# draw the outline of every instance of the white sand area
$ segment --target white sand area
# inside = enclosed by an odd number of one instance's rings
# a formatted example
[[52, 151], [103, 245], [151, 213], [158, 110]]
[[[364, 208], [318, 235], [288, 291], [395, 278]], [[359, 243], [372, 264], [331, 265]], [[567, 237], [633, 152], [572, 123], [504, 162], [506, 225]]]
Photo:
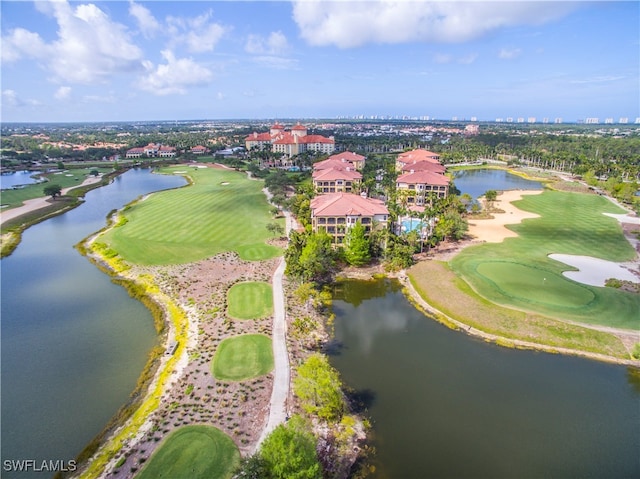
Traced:
[[568, 278], [581, 283], [601, 287], [605, 285], [606, 279], [613, 278], [635, 282], [640, 282], [640, 273], [637, 262], [625, 264], [617, 263], [587, 256], [560, 254], [551, 254], [547, 257], [578, 269], [578, 271], [566, 271], [562, 274]]
[[506, 228], [504, 225], [517, 224], [526, 219], [539, 217], [539, 215], [533, 213], [522, 211], [510, 203], [520, 199], [525, 195], [534, 195], [541, 194], [543, 190], [511, 190], [501, 193], [494, 203], [494, 207], [504, 211], [504, 213], [491, 213], [495, 217], [491, 219], [474, 219], [469, 224], [469, 233], [479, 240], [492, 243], [500, 243], [506, 238], [515, 237], [519, 236], [514, 232]]
[[621, 223], [627, 223], [631, 224], [640, 225], [640, 217], [631, 216], [628, 214], [622, 214], [602, 213], [605, 215], [616, 219]]

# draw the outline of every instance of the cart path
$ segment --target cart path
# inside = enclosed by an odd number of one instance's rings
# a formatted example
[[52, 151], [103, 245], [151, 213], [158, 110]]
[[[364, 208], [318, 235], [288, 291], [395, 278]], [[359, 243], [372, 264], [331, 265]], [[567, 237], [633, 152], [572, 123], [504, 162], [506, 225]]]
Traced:
[[[288, 416], [287, 407], [287, 399], [289, 395], [290, 383], [290, 366], [286, 341], [286, 316], [284, 291], [282, 282], [286, 263], [282, 257], [273, 277], [272, 282], [274, 307], [272, 337], [274, 360], [274, 377], [272, 393], [270, 403], [269, 417], [256, 446], [256, 452], [264, 440], [277, 426], [285, 422]], [[289, 213], [285, 211], [286, 227], [287, 236], [295, 224]]]

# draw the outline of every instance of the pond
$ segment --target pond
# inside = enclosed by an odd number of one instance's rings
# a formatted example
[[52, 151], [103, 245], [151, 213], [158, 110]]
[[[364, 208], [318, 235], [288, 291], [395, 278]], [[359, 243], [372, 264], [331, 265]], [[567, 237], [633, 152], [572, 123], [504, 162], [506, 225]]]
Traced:
[[[182, 177], [151, 174], [149, 170], [131, 170], [116, 178], [110, 185], [88, 192], [83, 204], [77, 208], [27, 229], [18, 248], [1, 262], [2, 272], [1, 292], [2, 460], [32, 459], [69, 461], [75, 457], [103, 428], [120, 407], [126, 403], [146, 362], [150, 350], [158, 341], [150, 312], [73, 248], [76, 243], [105, 225], [107, 214], [143, 194], [186, 184]], [[49, 477], [53, 474], [23, 474], [17, 477]], [[6, 470], [2, 477], [13, 477]]]
[[640, 477], [640, 428], [640, 375], [637, 370], [571, 357], [502, 348], [448, 329], [415, 309], [402, 294], [399, 283], [389, 280], [340, 282], [335, 289], [335, 342], [330, 358], [348, 386], [354, 388], [367, 406], [373, 429], [373, 444], [376, 449], [374, 478], [531, 478], [552, 477], [573, 478], [617, 478]]
[[17, 172], [4, 173], [0, 175], [0, 189], [6, 189], [11, 188], [15, 186], [31, 184], [38, 183], [39, 181], [37, 177], [41, 172], [35, 171], [15, 171]]
[[526, 179], [500, 169], [470, 169], [456, 171], [453, 178], [455, 185], [461, 194], [468, 193], [472, 198], [476, 199], [484, 194], [487, 190], [492, 189], [497, 191], [514, 190], [520, 189], [525, 190], [537, 190], [545, 188], [540, 182]]

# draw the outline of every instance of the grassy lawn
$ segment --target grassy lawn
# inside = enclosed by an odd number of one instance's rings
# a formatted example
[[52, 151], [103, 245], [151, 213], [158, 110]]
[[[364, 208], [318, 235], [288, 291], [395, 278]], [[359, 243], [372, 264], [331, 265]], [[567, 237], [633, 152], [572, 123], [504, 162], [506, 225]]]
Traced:
[[169, 435], [151, 457], [146, 465], [136, 477], [138, 479], [172, 478], [199, 479], [229, 478], [238, 462], [240, 457], [239, 451], [231, 438], [218, 429], [210, 426], [198, 425], [180, 427]]
[[213, 375], [220, 380], [238, 381], [257, 377], [268, 373], [274, 368], [274, 362], [271, 338], [260, 334], [247, 334], [226, 339], [220, 344], [214, 358], [212, 367]]
[[2, 190], [2, 204], [10, 205], [2, 209], [4, 210], [20, 206], [27, 200], [46, 196], [43, 191], [46, 185], [57, 184], [63, 189], [68, 187], [79, 186], [89, 176], [91, 171], [97, 170], [101, 173], [107, 173], [113, 171], [113, 168], [82, 168], [80, 169], [73, 169], [58, 173], [51, 173], [40, 176], [45, 176], [50, 180], [48, 182], [30, 185], [18, 190]]
[[444, 263], [436, 261], [424, 261], [413, 266], [408, 272], [414, 287], [427, 302], [452, 318], [488, 333], [511, 339], [517, 339], [529, 342], [603, 354], [628, 359], [628, 354], [620, 341], [615, 337], [609, 334], [555, 320], [536, 313], [528, 313], [498, 306], [477, 294]]
[[228, 292], [228, 308], [227, 312], [228, 316], [234, 319], [259, 319], [270, 315], [273, 310], [273, 297], [272, 288], [269, 283], [261, 282], [242, 282], [232, 286]]
[[548, 258], [547, 254], [556, 253], [590, 256], [616, 262], [632, 260], [635, 256], [635, 251], [624, 237], [617, 221], [602, 214], [624, 212], [601, 196], [553, 191], [545, 191], [542, 195], [528, 196], [514, 203], [518, 208], [540, 214], [540, 218], [526, 220], [520, 224], [508, 227], [520, 235], [498, 244], [484, 244], [465, 249], [452, 260], [451, 265], [454, 271], [467, 281], [480, 295], [495, 303], [523, 310], [536, 312], [555, 318], [629, 329], [640, 329], [640, 295], [624, 292], [610, 288], [587, 286], [562, 277], [562, 272], [573, 268]]
[[264, 243], [272, 236], [266, 228], [267, 224], [274, 221], [269, 211], [269, 206], [262, 191], [263, 182], [246, 179], [246, 174], [234, 171], [209, 168], [191, 168], [184, 166], [162, 169], [163, 173], [174, 174], [187, 171], [194, 183], [186, 187], [157, 193], [132, 205], [123, 213], [128, 222], [104, 234], [99, 240], [108, 244], [126, 260], [140, 264], [173, 264], [193, 262], [224, 251], [235, 251], [245, 260], [262, 260], [280, 255], [282, 250]]

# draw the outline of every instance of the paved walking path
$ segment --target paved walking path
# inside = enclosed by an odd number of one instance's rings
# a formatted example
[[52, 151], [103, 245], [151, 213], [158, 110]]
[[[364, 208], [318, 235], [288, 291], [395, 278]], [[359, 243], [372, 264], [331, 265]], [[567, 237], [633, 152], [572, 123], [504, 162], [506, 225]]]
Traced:
[[[274, 308], [272, 336], [274, 359], [274, 379], [268, 420], [256, 446], [256, 452], [264, 440], [278, 425], [286, 421], [288, 416], [287, 407], [287, 401], [290, 385], [290, 368], [286, 340], [286, 320], [285, 299], [282, 281], [286, 264], [284, 258], [281, 258], [279, 266], [274, 273], [272, 281]], [[294, 225], [294, 221], [289, 213], [285, 212], [287, 237]]]
[[[47, 196], [32, 199], [24, 201], [22, 206], [17, 207], [4, 211], [0, 212], [0, 224], [2, 224], [6, 221], [51, 205], [50, 198], [51, 197]], [[81, 185], [74, 186], [62, 189], [60, 194], [64, 195], [69, 191], [80, 186], [82, 186], [98, 182], [103, 178], [100, 177], [90, 177], [85, 179]]]

